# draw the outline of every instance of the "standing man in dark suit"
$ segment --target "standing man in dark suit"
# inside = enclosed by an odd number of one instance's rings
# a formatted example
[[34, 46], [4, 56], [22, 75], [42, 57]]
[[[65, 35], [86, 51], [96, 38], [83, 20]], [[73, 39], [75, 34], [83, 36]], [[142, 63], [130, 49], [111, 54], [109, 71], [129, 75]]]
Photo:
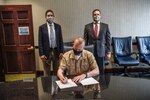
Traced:
[[50, 75], [51, 73], [50, 74], [51, 65], [53, 65], [53, 71], [54, 73], [52, 74], [56, 75], [58, 69], [59, 63], [59, 56], [60, 58], [63, 54], [63, 41], [61, 27], [59, 24], [54, 23], [54, 12], [51, 10], [47, 10], [45, 13], [46, 23], [40, 26], [39, 29], [39, 37], [38, 35], [39, 41], [38, 39], [39, 45], [39, 53], [40, 57], [44, 64], [44, 68], [45, 72], [46, 75]]
[[103, 23], [100, 21], [101, 15], [101, 11], [99, 9], [95, 9], [95, 11], [94, 9], [92, 13], [93, 21], [93, 22], [86, 25], [85, 26], [84, 33], [84, 37], [86, 42], [86, 46], [87, 45], [93, 44], [94, 46], [94, 55], [96, 59], [97, 63], [99, 67], [100, 73], [100, 75], [103, 75], [105, 72], [105, 57], [106, 55], [106, 59], [110, 59], [111, 55], [110, 49], [111, 43], [111, 35], [107, 24]]

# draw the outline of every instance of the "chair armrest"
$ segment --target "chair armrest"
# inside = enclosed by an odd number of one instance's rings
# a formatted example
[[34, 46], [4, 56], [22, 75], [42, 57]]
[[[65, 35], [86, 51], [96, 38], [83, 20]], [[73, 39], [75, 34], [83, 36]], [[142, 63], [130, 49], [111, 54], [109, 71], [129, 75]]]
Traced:
[[131, 55], [135, 55], [136, 56], [136, 60], [139, 60], [139, 53], [134, 52], [133, 51]]
[[142, 56], [143, 59], [145, 59], [146, 55], [147, 54], [140, 54], [138, 55]]

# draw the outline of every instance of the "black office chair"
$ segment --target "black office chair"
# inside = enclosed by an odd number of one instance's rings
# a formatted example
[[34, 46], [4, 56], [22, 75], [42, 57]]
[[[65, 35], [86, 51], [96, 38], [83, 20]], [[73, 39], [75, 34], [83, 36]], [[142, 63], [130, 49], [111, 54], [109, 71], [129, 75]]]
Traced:
[[83, 48], [86, 50], [91, 51], [89, 52], [94, 53], [94, 45], [87, 45]]
[[64, 42], [64, 46], [72, 46], [73, 44], [73, 42]]
[[[94, 46], [92, 45], [87, 45], [83, 48], [86, 50], [90, 51], [92, 54], [94, 51]], [[71, 46], [64, 45], [64, 53], [73, 49], [73, 47]]]
[[[94, 45], [86, 45], [84, 49], [89, 51], [93, 53], [94, 53]], [[109, 60], [105, 59], [105, 65], [108, 65], [109, 64]]]
[[73, 49], [73, 47], [72, 46], [68, 46], [64, 45], [64, 53], [65, 53]]
[[[83, 48], [86, 50], [91, 51], [89, 52], [94, 53], [94, 45], [87, 45]], [[71, 46], [67, 45], [64, 45], [64, 53], [68, 51], [73, 49], [74, 48], [70, 45]], [[105, 65], [108, 65], [109, 64], [109, 60], [105, 59]], [[71, 42], [71, 44], [72, 44], [72, 43]]]
[[[132, 52], [132, 37], [121, 37], [123, 38], [119, 37], [113, 37], [112, 39], [114, 55], [114, 62], [120, 66], [124, 66], [124, 73], [121, 75], [125, 76], [129, 76], [127, 69], [129, 66], [135, 66], [139, 64], [138, 57], [138, 55], [137, 54]], [[136, 59], [131, 56], [134, 54], [136, 55]]]
[[[139, 56], [140, 62], [142, 62], [148, 64], [150, 67], [150, 36], [146, 36], [140, 37], [137, 36], [136, 38], [138, 50], [139, 52]], [[145, 71], [148, 72], [150, 75], [150, 71], [149, 70]], [[144, 72], [143, 74], [145, 74]]]

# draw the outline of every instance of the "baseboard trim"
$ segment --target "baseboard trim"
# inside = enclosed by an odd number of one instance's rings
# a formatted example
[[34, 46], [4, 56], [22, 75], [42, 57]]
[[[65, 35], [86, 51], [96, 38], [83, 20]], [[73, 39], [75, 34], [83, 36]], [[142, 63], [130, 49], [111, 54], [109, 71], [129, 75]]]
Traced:
[[30, 73], [32, 74], [5, 74], [5, 81], [9, 81], [7, 82], [11, 81], [14, 81], [26, 79], [31, 78], [36, 78], [36, 74], [34, 73]]

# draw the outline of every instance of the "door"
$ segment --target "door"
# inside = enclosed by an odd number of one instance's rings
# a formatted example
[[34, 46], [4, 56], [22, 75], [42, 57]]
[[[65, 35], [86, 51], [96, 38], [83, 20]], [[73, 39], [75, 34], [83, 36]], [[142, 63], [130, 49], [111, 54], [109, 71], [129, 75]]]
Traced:
[[31, 5], [1, 5], [0, 8], [0, 24], [1, 22], [0, 29], [0, 36], [2, 40], [2, 47], [1, 45], [2, 51], [3, 62], [5, 74], [14, 74], [19, 73], [17, 74], [28, 73], [35, 73], [35, 57], [33, 33], [32, 14], [32, 9]]
[[2, 51], [1, 38], [0, 41], [0, 82], [1, 82], [5, 81], [4, 74], [4, 69], [3, 62]]

